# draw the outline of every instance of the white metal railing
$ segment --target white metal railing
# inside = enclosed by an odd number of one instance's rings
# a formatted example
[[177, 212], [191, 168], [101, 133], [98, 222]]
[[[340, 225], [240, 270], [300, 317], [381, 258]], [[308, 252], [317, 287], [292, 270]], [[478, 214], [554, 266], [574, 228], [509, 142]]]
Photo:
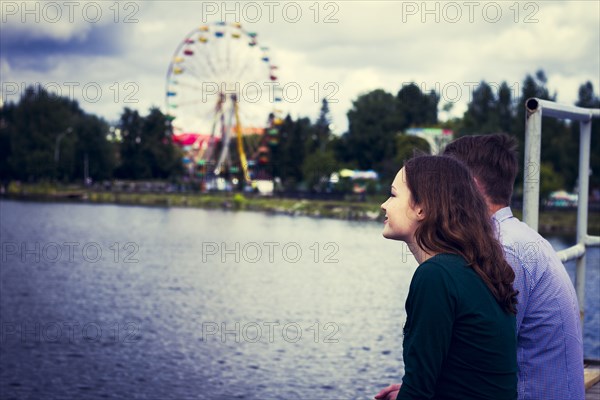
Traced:
[[600, 109], [587, 109], [534, 98], [526, 100], [525, 152], [524, 177], [523, 220], [533, 229], [537, 231], [539, 220], [539, 198], [542, 116], [580, 121], [579, 173], [578, 180], [577, 231], [576, 239], [577, 244], [558, 253], [562, 263], [576, 258], [576, 289], [580, 311], [583, 323], [585, 290], [586, 247], [595, 246], [600, 246], [600, 236], [589, 236], [587, 232], [590, 159], [591, 131], [591, 119], [600, 117]]

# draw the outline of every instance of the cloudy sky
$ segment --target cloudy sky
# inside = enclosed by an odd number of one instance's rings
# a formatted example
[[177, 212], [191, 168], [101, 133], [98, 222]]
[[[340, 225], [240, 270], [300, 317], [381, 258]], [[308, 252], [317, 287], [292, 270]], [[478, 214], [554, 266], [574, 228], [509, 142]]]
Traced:
[[413, 81], [427, 91], [434, 89], [441, 94], [440, 108], [446, 102], [454, 102], [453, 115], [461, 115], [477, 81], [484, 80], [496, 86], [505, 80], [517, 94], [526, 74], [545, 69], [551, 92], [557, 92], [559, 102], [574, 103], [579, 85], [590, 80], [597, 94], [600, 84], [600, 1], [459, 1], [455, 2], [369, 1], [297, 1], [217, 2], [188, 0], [184, 1], [113, 1], [1, 2], [0, 66], [2, 98], [4, 102], [17, 99], [27, 84], [35, 84], [78, 100], [83, 109], [114, 122], [124, 107], [134, 108], [145, 114], [152, 105], [164, 108], [167, 70], [177, 47], [191, 30], [204, 24], [222, 20], [241, 23], [244, 29], [256, 32], [260, 45], [269, 47], [271, 61], [279, 67], [277, 73], [281, 87], [292, 87], [280, 108], [294, 116], [317, 117], [322, 96], [328, 97], [336, 132], [342, 133], [347, 127], [346, 113], [358, 94], [381, 88], [395, 94], [403, 85]]

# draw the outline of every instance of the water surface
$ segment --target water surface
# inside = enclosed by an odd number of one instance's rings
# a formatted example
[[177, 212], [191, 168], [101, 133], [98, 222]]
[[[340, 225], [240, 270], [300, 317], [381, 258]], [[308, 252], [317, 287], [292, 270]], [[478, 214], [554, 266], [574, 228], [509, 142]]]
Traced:
[[[2, 254], [0, 273], [0, 392], [2, 399], [20, 398], [261, 399], [332, 399], [371, 398], [378, 390], [403, 376], [401, 349], [404, 302], [416, 263], [402, 244], [382, 239], [380, 224], [265, 215], [258, 213], [190, 209], [76, 204], [54, 204], [2, 201], [0, 207]], [[586, 316], [586, 355], [600, 358], [599, 283], [598, 268], [588, 268], [588, 312]], [[587, 262], [599, 264], [597, 250]], [[554, 240], [556, 246], [568, 245]], [[572, 276], [574, 267], [567, 265]]]

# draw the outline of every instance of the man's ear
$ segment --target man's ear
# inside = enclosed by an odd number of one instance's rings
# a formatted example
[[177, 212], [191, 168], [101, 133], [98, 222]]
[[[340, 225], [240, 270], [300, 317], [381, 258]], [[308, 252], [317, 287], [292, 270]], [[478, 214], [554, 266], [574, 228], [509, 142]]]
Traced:
[[[475, 177], [473, 177], [475, 184], [476, 187], [478, 191], [482, 196], [483, 197], [485, 202], [488, 207], [489, 210], [491, 206], [496, 206], [489, 198], [485, 190], [485, 188], [483, 184]], [[497, 208], [503, 208], [504, 206]]]
[[484, 187], [476, 177], [473, 177], [473, 179], [475, 183], [475, 185], [478, 191], [485, 197], [485, 189]]

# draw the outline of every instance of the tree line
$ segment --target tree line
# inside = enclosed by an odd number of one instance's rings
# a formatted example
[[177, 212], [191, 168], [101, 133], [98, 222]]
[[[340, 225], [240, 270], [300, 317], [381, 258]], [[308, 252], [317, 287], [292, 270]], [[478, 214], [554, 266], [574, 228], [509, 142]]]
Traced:
[[[281, 183], [282, 189], [289, 191], [300, 190], [322, 191], [330, 189], [326, 178], [333, 172], [345, 168], [366, 170], [372, 169], [379, 173], [382, 183], [390, 182], [401, 164], [416, 149], [429, 153], [429, 145], [423, 139], [403, 133], [410, 127], [434, 127], [454, 130], [455, 136], [504, 132], [517, 137], [522, 152], [524, 146], [525, 100], [532, 97], [556, 101], [559, 95], [549, 92], [547, 77], [542, 70], [523, 79], [520, 95], [515, 94], [505, 81], [496, 90], [484, 80], [475, 88], [463, 116], [442, 122], [438, 121], [438, 109], [449, 113], [452, 103], [440, 104], [440, 94], [432, 90], [425, 93], [415, 83], [404, 85], [395, 95], [380, 88], [358, 96], [347, 113], [348, 130], [340, 136], [332, 134], [328, 102], [323, 100], [318, 118], [313, 122], [307, 117], [292, 118], [288, 115], [279, 127], [278, 145], [273, 147], [271, 157], [272, 173]], [[116, 127], [101, 118], [84, 112], [76, 101], [54, 95], [41, 88], [29, 87], [17, 102], [5, 104], [0, 110], [0, 178], [4, 184], [12, 180], [31, 182], [44, 181], [77, 182], [88, 176], [95, 182], [114, 179], [135, 180], [180, 180], [185, 176], [181, 149], [172, 143], [167, 129], [168, 121], [158, 108], [151, 108], [146, 116], [135, 110], [124, 108]], [[543, 194], [562, 188], [572, 190], [576, 185], [578, 170], [579, 124], [544, 117], [542, 131], [541, 190]], [[592, 172], [590, 184], [592, 188], [600, 188], [600, 124], [594, 121], [592, 128], [591, 164]], [[600, 100], [590, 81], [579, 86], [577, 106], [588, 108], [600, 108]]]
[[175, 178], [183, 172], [180, 149], [173, 145], [165, 129], [166, 119], [159, 109], [153, 107], [146, 116], [141, 116], [138, 111], [125, 108], [116, 127], [112, 127], [103, 118], [83, 112], [76, 101], [50, 93], [41, 88], [30, 87], [25, 90], [18, 103], [7, 103], [0, 110], [0, 179], [5, 183], [11, 180], [30, 182], [48, 181], [71, 182], [81, 182], [85, 174], [95, 181], [118, 179], [144, 180]]

